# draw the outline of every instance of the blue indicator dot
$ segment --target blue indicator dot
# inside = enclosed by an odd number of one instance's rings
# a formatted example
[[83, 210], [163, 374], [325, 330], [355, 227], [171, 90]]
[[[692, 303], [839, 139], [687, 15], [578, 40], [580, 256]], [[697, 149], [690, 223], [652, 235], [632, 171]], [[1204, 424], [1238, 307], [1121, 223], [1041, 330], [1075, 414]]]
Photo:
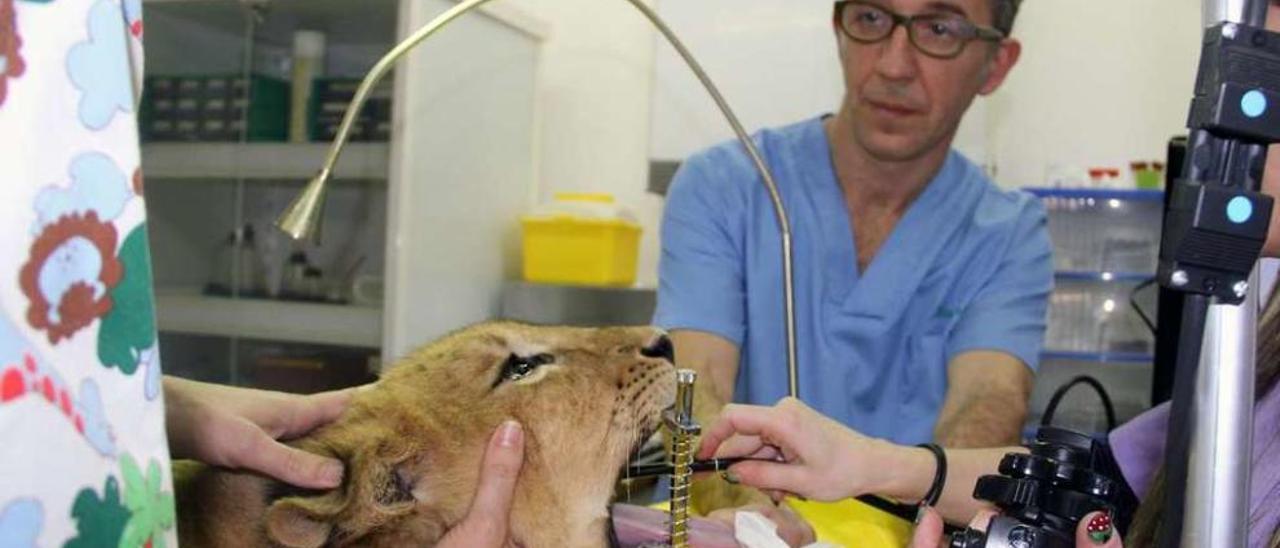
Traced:
[[1256, 90], [1252, 90], [1244, 94], [1241, 100], [1241, 107], [1244, 114], [1250, 118], [1257, 118], [1263, 115], [1268, 107], [1266, 96], [1260, 91]]
[[1253, 206], [1250, 200], [1242, 196], [1238, 196], [1230, 200], [1227, 206], [1227, 215], [1230, 221], [1237, 224], [1242, 224], [1248, 221], [1253, 215]]

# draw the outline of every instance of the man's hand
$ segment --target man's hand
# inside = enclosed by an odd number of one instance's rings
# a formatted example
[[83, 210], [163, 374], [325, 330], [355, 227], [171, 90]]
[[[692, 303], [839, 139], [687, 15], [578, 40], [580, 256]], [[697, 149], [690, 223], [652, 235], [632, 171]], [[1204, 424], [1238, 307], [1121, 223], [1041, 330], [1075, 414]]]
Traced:
[[344, 464], [338, 460], [316, 455], [285, 445], [276, 440], [297, 438], [334, 420], [346, 409], [355, 389], [305, 396], [203, 383], [165, 376], [164, 385], [167, 433], [173, 458], [187, 458], [222, 467], [255, 471], [301, 487], [317, 489], [333, 488], [341, 484]]
[[467, 516], [436, 545], [440, 548], [492, 548], [514, 545], [509, 539], [509, 514], [517, 478], [523, 462], [523, 431], [518, 422], [508, 421], [501, 426], [491, 438], [483, 462], [476, 493]]
[[743, 483], [764, 490], [796, 495], [823, 501], [833, 501], [873, 492], [883, 492], [877, 482], [884, 474], [884, 463], [901, 462], [892, 445], [862, 435], [818, 413], [798, 400], [788, 398], [773, 407], [734, 405], [726, 406], [719, 420], [704, 431], [701, 448], [697, 455], [698, 459], [737, 457], [749, 457], [763, 460], [742, 462], [732, 466], [728, 472]]
[[961, 354], [952, 359], [948, 366], [948, 390], [935, 430], [935, 440], [941, 445], [952, 448], [974, 448], [1016, 445], [1020, 440], [1021, 430], [1026, 418], [1032, 381], [1030, 369], [1018, 359], [1006, 353], [993, 351], [974, 351]]

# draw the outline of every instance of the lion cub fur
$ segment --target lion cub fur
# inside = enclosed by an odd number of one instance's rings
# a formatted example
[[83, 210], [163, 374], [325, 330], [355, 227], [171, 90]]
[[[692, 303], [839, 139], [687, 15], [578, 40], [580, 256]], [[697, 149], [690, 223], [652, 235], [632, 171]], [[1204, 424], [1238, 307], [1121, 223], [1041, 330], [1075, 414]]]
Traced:
[[[607, 505], [619, 471], [637, 441], [658, 426], [661, 411], [674, 401], [674, 367], [668, 359], [641, 352], [660, 335], [654, 328], [563, 328], [498, 322], [475, 325], [446, 336], [398, 361], [373, 385], [358, 392], [340, 419], [290, 444], [311, 452], [336, 457], [346, 464], [343, 485], [330, 491], [304, 491], [258, 475], [178, 462], [175, 471], [181, 546], [200, 548], [279, 546], [310, 548], [325, 546], [431, 546], [464, 517], [476, 487], [482, 455], [493, 432], [508, 417], [520, 421], [525, 431], [525, 461], [518, 480], [510, 518], [510, 535], [517, 546], [604, 546], [606, 539]], [[544, 356], [552, 359], [515, 381], [502, 376], [510, 357]]]

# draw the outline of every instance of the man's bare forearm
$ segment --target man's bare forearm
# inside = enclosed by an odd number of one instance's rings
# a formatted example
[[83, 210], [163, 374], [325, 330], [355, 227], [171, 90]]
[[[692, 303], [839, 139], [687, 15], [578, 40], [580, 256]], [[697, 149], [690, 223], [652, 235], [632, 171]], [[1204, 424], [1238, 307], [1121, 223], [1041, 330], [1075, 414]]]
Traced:
[[1033, 380], [1031, 369], [1013, 355], [998, 351], [979, 350], [959, 354], [948, 363], [948, 392], [934, 432], [935, 439], [939, 444], [953, 448], [977, 448], [1016, 445], [1020, 440], [1020, 432], [1025, 419]]
[[[675, 348], [677, 366], [692, 369], [699, 373], [694, 393], [694, 417], [704, 426], [712, 424], [719, 415], [725, 404], [732, 400], [739, 356], [737, 347], [727, 340], [704, 332], [675, 330], [671, 334]], [[746, 505], [771, 503], [770, 499], [758, 490], [728, 483], [720, 475], [708, 475], [693, 482], [690, 491], [695, 513], [705, 515], [715, 510], [741, 507]]]
[[1020, 440], [1021, 429], [1026, 417], [1027, 405], [1023, 393], [1008, 391], [993, 391], [982, 395], [969, 397], [952, 413], [941, 417], [935, 431], [935, 439], [940, 445], [951, 448], [979, 448], [1017, 445]]
[[717, 417], [721, 408], [732, 400], [739, 356], [737, 347], [727, 340], [704, 332], [683, 330], [675, 330], [671, 334], [675, 349], [675, 362], [678, 367], [696, 370], [699, 376], [695, 386], [695, 401], [694, 410], [695, 418], [703, 424], [708, 424]]

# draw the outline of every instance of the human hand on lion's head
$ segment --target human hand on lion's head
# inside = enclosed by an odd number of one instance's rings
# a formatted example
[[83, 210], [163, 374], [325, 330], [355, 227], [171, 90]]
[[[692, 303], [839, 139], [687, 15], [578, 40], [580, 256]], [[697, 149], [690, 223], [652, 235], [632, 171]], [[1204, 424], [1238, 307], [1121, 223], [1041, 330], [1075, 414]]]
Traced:
[[343, 463], [337, 459], [316, 455], [286, 445], [277, 440], [297, 438], [337, 419], [347, 408], [355, 388], [307, 396], [205, 383], [167, 376], [163, 380], [165, 399], [167, 433], [171, 455], [177, 459], [190, 459], [230, 469], [254, 471], [300, 487], [320, 489], [337, 487], [343, 478]]
[[[179, 490], [183, 545], [217, 547], [276, 544], [290, 547], [434, 545], [447, 539], [468, 546], [488, 544], [474, 535], [507, 536], [527, 546], [596, 546], [605, 541], [608, 506], [616, 479], [634, 448], [660, 425], [661, 412], [674, 402], [675, 375], [670, 341], [663, 332], [647, 327], [598, 329], [536, 326], [506, 322], [485, 322], [454, 332], [396, 361], [376, 384], [352, 394], [341, 417], [289, 443], [295, 449], [343, 462], [346, 469], [338, 486], [299, 489], [246, 471], [206, 468]], [[517, 481], [511, 466], [490, 470], [494, 457], [495, 430], [512, 419], [519, 422], [524, 443]], [[246, 418], [256, 436], [270, 438], [277, 432]], [[508, 491], [501, 497], [485, 487], [494, 479]], [[502, 517], [505, 506], [507, 533], [495, 535]]]

